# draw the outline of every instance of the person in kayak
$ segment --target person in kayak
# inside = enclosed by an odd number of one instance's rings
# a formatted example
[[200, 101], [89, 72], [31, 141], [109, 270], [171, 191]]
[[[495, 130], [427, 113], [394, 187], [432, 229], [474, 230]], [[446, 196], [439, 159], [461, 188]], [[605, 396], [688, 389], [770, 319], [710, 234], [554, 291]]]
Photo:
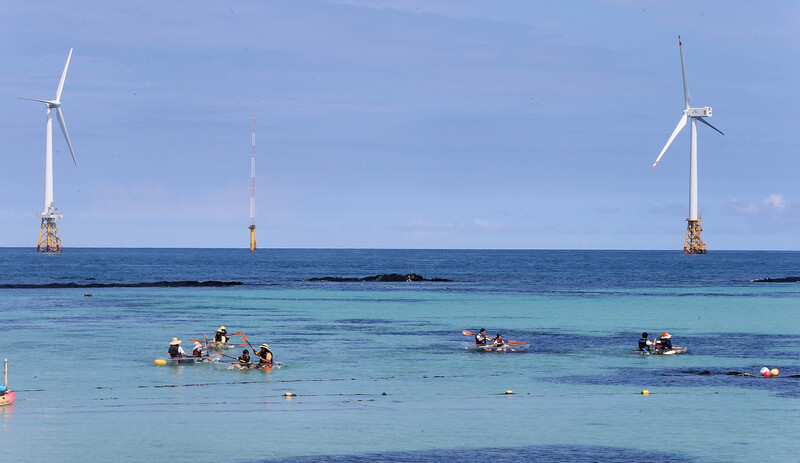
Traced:
[[505, 345], [505, 343], [502, 338], [502, 335], [498, 333], [497, 333], [495, 338], [494, 339], [494, 346], [497, 347], [501, 347]]
[[251, 362], [249, 351], [249, 350], [245, 349], [240, 357], [237, 358], [240, 364], [250, 364]]
[[202, 349], [202, 344], [199, 342], [195, 342], [193, 347], [193, 351], [192, 356], [195, 357], [201, 357], [203, 356]]
[[227, 332], [225, 326], [223, 325], [215, 332], [214, 341], [217, 342], [222, 343], [226, 343], [230, 337]]
[[493, 341], [493, 339], [486, 336], [486, 330], [485, 328], [481, 328], [478, 334], [475, 335], [475, 341], [476, 345], [487, 345], [489, 341]]
[[664, 331], [659, 338], [656, 339], [655, 343], [657, 348], [660, 352], [672, 350], [673, 348], [671, 343], [671, 339], [672, 335], [665, 331]]
[[273, 364], [273, 354], [269, 349], [268, 344], [265, 343], [260, 346], [260, 351], [257, 355], [259, 359], [260, 364]]
[[172, 341], [170, 342], [170, 346], [168, 352], [172, 358], [186, 357], [187, 356], [185, 352], [180, 345], [182, 341], [177, 338], [178, 337], [173, 337]]
[[638, 350], [641, 351], [650, 351], [651, 347], [652, 344], [653, 346], [653, 342], [649, 341], [648, 338], [649, 334], [647, 332], [643, 332], [641, 337], [638, 341]]

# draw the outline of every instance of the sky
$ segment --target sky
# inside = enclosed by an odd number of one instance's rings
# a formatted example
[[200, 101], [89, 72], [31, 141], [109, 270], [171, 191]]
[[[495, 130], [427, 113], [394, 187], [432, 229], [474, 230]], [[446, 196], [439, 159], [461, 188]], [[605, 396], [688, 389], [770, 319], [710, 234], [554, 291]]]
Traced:
[[712, 250], [800, 250], [800, 156], [800, 91], [800, 4], [781, 1], [713, 1], [347, 0], [105, 1], [44, 0], [6, 3], [0, 16], [0, 187], [0, 246], [36, 247], [44, 194], [45, 106], [18, 97], [53, 99], [70, 48], [75, 48], [60, 101], [79, 167], [75, 168], [57, 122], [54, 128], [54, 194], [63, 246], [68, 247], [249, 247], [251, 119], [256, 129], [256, 221], [259, 248], [682, 249], [689, 210], [689, 130], [683, 130], [654, 170], [651, 166], [683, 113], [683, 96], [678, 35], [682, 35], [692, 107], [713, 106], [712, 122], [725, 136], [699, 124], [699, 205], [706, 244]]

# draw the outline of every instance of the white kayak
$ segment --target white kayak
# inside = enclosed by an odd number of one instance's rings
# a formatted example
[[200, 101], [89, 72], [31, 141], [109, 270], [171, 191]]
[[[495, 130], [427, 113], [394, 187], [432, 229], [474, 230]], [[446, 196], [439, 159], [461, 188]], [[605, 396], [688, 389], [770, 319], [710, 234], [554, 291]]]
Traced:
[[674, 346], [672, 349], [668, 350], [650, 349], [652, 350], [634, 350], [633, 352], [637, 354], [644, 355], [673, 355], [686, 353], [688, 349], [686, 347], [682, 347]]
[[524, 352], [528, 350], [530, 344], [519, 342], [512, 343], [506, 343], [500, 346], [492, 344], [482, 345], [471, 345], [466, 347], [466, 349], [478, 352], [494, 352], [501, 353], [520, 352]]

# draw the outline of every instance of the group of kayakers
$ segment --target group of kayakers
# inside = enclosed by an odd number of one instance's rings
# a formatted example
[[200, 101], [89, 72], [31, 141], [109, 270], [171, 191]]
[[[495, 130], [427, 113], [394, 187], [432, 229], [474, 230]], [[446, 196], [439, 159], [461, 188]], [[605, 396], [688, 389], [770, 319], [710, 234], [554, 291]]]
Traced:
[[500, 347], [505, 345], [501, 334], [498, 332], [494, 338], [489, 338], [486, 333], [486, 328], [481, 328], [478, 334], [475, 335], [475, 341], [476, 345], [480, 345], [485, 346], [491, 345], [496, 347]]
[[[258, 364], [273, 364], [273, 355], [267, 343], [260, 345], [260, 351], [256, 355], [258, 359]], [[252, 364], [253, 362], [251, 359], [249, 349], [244, 349], [241, 356], [236, 358], [240, 364]]]
[[[168, 352], [171, 358], [192, 357], [207, 357], [209, 354], [208, 341], [204, 344], [195, 339], [191, 356], [187, 354], [181, 346], [182, 341], [174, 336], [172, 340], [169, 344]], [[260, 345], [258, 353], [253, 349], [259, 364], [265, 364], [270, 365], [274, 363], [274, 357], [269, 345], [265, 343]], [[213, 339], [213, 343], [217, 343], [228, 344], [230, 337], [224, 325], [216, 331]], [[230, 357], [237, 361], [239, 365], [249, 365], [255, 362], [251, 358], [249, 349], [244, 349], [239, 357]], [[232, 333], [239, 334], [242, 332]], [[228, 357], [227, 355], [221, 354], [222, 355]]]
[[672, 335], [665, 331], [661, 335], [650, 341], [649, 336], [648, 332], [643, 332], [640, 339], [638, 341], [638, 351], [647, 351], [664, 352], [674, 349], [671, 340]]

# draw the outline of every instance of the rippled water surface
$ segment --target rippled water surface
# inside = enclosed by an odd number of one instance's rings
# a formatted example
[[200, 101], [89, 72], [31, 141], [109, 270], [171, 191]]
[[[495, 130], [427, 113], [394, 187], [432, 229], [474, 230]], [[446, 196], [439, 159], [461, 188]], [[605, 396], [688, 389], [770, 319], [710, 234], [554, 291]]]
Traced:
[[[800, 253], [722, 252], [693, 257], [671, 252], [569, 251], [261, 250], [254, 255], [241, 250], [71, 249], [60, 255], [38, 255], [30, 249], [0, 249], [0, 312], [4, 320], [0, 357], [9, 359], [9, 386], [17, 392], [17, 403], [0, 409], [0, 447], [17, 461], [475, 461], [726, 461], [795, 461], [800, 453], [800, 343], [800, 286], [792, 283], [752, 283], [755, 278], [800, 275]], [[188, 350], [192, 339], [203, 339], [223, 323], [230, 332], [242, 330], [253, 346], [267, 341], [282, 369], [231, 371], [222, 363], [158, 367], [152, 362], [165, 354], [169, 340], [176, 335]], [[468, 351], [471, 338], [460, 333], [481, 328], [531, 345], [526, 353], [500, 354]], [[689, 347], [687, 355], [643, 357], [632, 352], [641, 331], [673, 333], [673, 344]], [[309, 277], [413, 273], [450, 282], [381, 283], [306, 282]], [[116, 287], [121, 284], [212, 280], [244, 284], [224, 287]], [[755, 377], [762, 365], [781, 369], [778, 378]], [[51, 283], [72, 283], [75, 288], [42, 288]]]

